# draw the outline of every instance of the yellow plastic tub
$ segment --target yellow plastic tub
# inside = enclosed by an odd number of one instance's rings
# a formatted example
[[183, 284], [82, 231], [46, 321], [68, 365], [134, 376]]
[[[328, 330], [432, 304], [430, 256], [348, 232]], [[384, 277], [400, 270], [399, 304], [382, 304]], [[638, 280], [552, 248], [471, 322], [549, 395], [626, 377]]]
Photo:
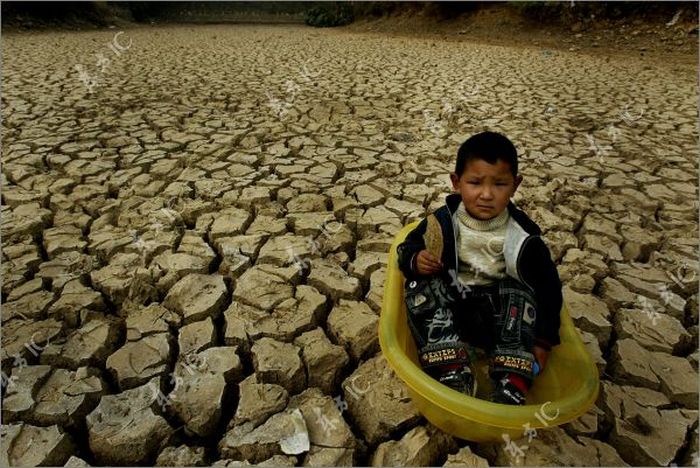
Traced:
[[398, 267], [396, 248], [419, 222], [414, 222], [404, 227], [396, 237], [391, 248], [379, 327], [379, 340], [382, 351], [391, 367], [400, 379], [405, 382], [414, 403], [420, 412], [434, 425], [449, 433], [466, 440], [481, 442], [512, 440], [522, 437], [527, 429], [540, 429], [563, 424], [577, 418], [588, 410], [597, 398], [599, 387], [599, 376], [593, 361], [586, 349], [564, 305], [561, 311], [560, 344], [553, 348], [543, 371], [536, 378], [523, 407], [494, 403], [478, 398], [488, 394], [490, 383], [486, 376], [487, 364], [485, 357], [478, 361], [476, 370], [479, 392], [476, 397], [467, 396], [441, 384], [424, 373], [419, 366], [415, 344], [407, 324], [403, 290], [404, 277]]

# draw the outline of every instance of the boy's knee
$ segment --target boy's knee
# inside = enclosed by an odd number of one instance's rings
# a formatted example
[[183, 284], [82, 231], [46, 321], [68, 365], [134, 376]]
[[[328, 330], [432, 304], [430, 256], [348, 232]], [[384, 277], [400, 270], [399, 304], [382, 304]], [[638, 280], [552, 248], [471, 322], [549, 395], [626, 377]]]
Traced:
[[507, 279], [499, 283], [499, 309], [497, 313], [495, 343], [510, 347], [516, 347], [530, 352], [534, 344], [535, 325], [537, 313], [535, 299], [528, 287], [513, 279]]

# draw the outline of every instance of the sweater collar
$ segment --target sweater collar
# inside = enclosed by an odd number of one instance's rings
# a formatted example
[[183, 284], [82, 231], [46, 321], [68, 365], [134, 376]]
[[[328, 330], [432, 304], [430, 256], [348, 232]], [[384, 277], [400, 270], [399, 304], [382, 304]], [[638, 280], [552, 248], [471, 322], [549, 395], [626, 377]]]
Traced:
[[487, 220], [482, 220], [474, 217], [468, 213], [463, 203], [460, 203], [457, 210], [457, 216], [461, 224], [476, 231], [492, 231], [497, 229], [503, 227], [509, 218], [509, 214], [508, 209], [504, 210], [495, 217]]
[[[511, 217], [525, 229], [528, 233], [536, 235], [542, 234], [540, 228], [521, 211], [511, 200], [507, 205], [507, 209]], [[454, 215], [462, 201], [461, 194], [455, 192], [447, 195], [446, 198], [446, 205], [451, 215]]]

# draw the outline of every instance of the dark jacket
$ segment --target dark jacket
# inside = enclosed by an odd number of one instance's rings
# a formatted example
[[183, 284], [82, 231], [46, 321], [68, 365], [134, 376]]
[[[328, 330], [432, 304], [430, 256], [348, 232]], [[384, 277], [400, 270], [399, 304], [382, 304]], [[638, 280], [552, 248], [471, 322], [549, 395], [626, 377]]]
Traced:
[[[506, 274], [521, 282], [532, 290], [537, 304], [537, 318], [535, 327], [536, 343], [546, 349], [559, 343], [560, 310], [563, 302], [561, 281], [548, 249], [541, 237], [541, 229], [524, 212], [509, 201], [508, 208], [510, 216], [507, 226], [504, 243], [504, 255], [506, 266]], [[457, 222], [456, 211], [462, 201], [460, 193], [453, 193], [446, 196], [446, 204], [433, 213], [437, 219], [441, 228], [443, 241], [442, 260], [444, 268], [439, 274], [454, 288], [454, 276], [458, 270], [458, 252], [456, 242]], [[408, 281], [419, 276], [414, 269], [414, 256], [425, 248], [424, 234], [428, 225], [425, 217], [397, 248], [399, 267]]]

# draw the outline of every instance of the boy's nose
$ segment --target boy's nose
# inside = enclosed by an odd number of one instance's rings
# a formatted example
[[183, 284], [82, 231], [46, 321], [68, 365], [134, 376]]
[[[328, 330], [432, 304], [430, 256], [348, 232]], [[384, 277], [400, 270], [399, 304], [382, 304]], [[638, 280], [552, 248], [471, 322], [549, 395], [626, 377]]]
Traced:
[[482, 190], [481, 194], [481, 198], [487, 199], [491, 199], [493, 196], [492, 190], [490, 188], [486, 187]]

